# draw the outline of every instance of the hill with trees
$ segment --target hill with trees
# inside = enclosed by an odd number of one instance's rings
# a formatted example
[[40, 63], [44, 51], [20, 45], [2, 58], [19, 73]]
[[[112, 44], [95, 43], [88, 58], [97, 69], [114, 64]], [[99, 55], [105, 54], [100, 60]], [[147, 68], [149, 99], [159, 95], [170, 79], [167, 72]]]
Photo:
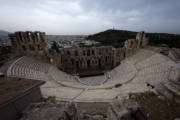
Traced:
[[[98, 42], [101, 42], [102, 45], [109, 46], [109, 45], [113, 46], [117, 48], [118, 47], [122, 47], [124, 43], [127, 39], [135, 39], [136, 37], [137, 32], [133, 31], [118, 30], [110, 29], [99, 33], [93, 34], [95, 35], [90, 35], [86, 38], [90, 40], [94, 40]], [[149, 39], [149, 44], [153, 46], [157, 46], [161, 44], [166, 44], [170, 47], [173, 47], [180, 48], [180, 35], [173, 34], [161, 33], [146, 33], [146, 35]]]

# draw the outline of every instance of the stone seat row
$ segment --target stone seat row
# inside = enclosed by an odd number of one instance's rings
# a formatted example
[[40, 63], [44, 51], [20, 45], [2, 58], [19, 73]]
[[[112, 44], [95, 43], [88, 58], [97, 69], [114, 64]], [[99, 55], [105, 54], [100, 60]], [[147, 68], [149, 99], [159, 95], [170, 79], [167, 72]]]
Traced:
[[34, 69], [29, 69], [24, 67], [18, 66], [17, 67], [16, 65], [12, 67], [11, 70], [10, 76], [20, 77], [24, 78], [33, 79], [42, 80], [46, 80], [47, 79], [47, 75], [46, 77], [45, 73], [38, 71], [32, 70]]
[[137, 54], [132, 55], [132, 56], [127, 58], [127, 60], [133, 64], [136, 64], [148, 58], [154, 54], [154, 52], [148, 50], [142, 49], [140, 49], [140, 50], [135, 53]]
[[26, 57], [24, 57], [19, 61], [16, 63], [14, 64], [19, 65], [23, 67], [28, 67], [28, 68], [43, 72], [48, 72], [48, 70], [50, 65], [49, 64], [35, 59], [28, 57], [24, 56]]
[[107, 83], [110, 84], [110, 83], [113, 84], [121, 83], [121, 84], [126, 82], [130, 80], [131, 80], [136, 73], [137, 72], [133, 65], [128, 63], [126, 60], [126, 62], [122, 61], [121, 65], [120, 65], [114, 69], [110, 72], [110, 76], [111, 76]]
[[[7, 71], [9, 71], [8, 74], [8, 75], [13, 76], [27, 78], [31, 79], [46, 80], [47, 78], [47, 76], [45, 74], [46, 71], [48, 71], [49, 64], [41, 62], [43, 63], [40, 63], [40, 61], [32, 59], [32, 58], [27, 57], [23, 57], [21, 58], [13, 64], [12, 63], [12, 67], [8, 68], [11, 69]], [[43, 69], [44, 67], [44, 71]]]
[[111, 75], [113, 76], [118, 75], [130, 74], [129, 73], [134, 71], [134, 69], [133, 65], [129, 64], [128, 63], [123, 61], [121, 64], [122, 65], [120, 65], [111, 71]]
[[150, 74], [148, 75], [158, 74], [164, 72], [168, 72], [170, 69], [170, 64], [169, 66], [167, 62], [163, 63], [156, 64], [145, 68], [144, 68], [140, 70], [139, 69], [138, 75], [145, 75]]
[[49, 72], [50, 70], [49, 74], [54, 78], [57, 80], [58, 80], [58, 79], [62, 81], [65, 80], [66, 82], [67, 78], [69, 80], [74, 79], [73, 76], [69, 75], [64, 72], [60, 71], [59, 69], [54, 66], [51, 66]]
[[171, 60], [169, 60], [165, 57], [162, 55], [158, 54], [154, 54], [154, 55], [142, 61], [137, 64], [136, 65], [137, 70], [138, 69], [142, 69], [148, 67], [158, 64], [159, 64], [170, 61]]
[[74, 87], [81, 88], [85, 87], [83, 84], [79, 83], [76, 77], [68, 74], [64, 72], [59, 70], [57, 67], [53, 66], [51, 66], [49, 71], [52, 71], [47, 74], [51, 75], [52, 78], [59, 83], [64, 85], [65, 86]]

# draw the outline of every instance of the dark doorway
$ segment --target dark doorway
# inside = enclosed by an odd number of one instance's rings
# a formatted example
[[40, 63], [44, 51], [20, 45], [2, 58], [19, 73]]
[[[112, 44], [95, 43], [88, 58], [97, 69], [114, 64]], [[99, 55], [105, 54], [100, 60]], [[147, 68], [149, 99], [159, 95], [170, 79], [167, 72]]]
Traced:
[[87, 67], [90, 67], [90, 60], [87, 60]]
[[140, 41], [140, 46], [142, 46], [142, 41]]
[[26, 47], [23, 45], [22, 47], [24, 51], [26, 51]]
[[73, 66], [74, 64], [74, 59], [71, 59], [71, 62]]
[[102, 67], [101, 63], [101, 59], [100, 60], [99, 58], [98, 63], [100, 69]]
[[76, 68], [79, 69], [79, 61], [76, 61]]
[[112, 69], [114, 65], [114, 60], [112, 60]]

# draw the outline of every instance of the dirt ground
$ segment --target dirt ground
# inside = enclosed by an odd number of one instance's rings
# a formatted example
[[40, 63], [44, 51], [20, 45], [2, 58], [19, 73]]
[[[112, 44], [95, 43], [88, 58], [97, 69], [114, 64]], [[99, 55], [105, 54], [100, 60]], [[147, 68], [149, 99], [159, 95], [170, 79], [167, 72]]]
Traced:
[[153, 93], [145, 92], [147, 93], [135, 94], [134, 93], [135, 97], [134, 99], [138, 102], [136, 103], [139, 103], [146, 115], [149, 115], [150, 120], [174, 120], [176, 118], [180, 118], [180, 106], [177, 105], [173, 103], [171, 103], [165, 99], [161, 98], [163, 96], [158, 96]]
[[33, 86], [34, 85], [38, 84], [42, 81], [33, 80], [18, 78], [8, 78], [4, 77], [6, 78], [0, 78], [0, 103], [1, 103], [11, 98], [12, 98], [17, 95], [21, 92]]

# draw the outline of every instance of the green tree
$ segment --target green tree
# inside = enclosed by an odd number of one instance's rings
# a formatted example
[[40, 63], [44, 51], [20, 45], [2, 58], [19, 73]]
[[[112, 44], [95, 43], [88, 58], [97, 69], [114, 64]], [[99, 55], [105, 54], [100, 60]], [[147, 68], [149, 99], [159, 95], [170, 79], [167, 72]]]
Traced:
[[57, 43], [58, 42], [53, 41], [51, 48], [51, 49], [57, 51], [55, 52], [60, 53], [59, 46]]

